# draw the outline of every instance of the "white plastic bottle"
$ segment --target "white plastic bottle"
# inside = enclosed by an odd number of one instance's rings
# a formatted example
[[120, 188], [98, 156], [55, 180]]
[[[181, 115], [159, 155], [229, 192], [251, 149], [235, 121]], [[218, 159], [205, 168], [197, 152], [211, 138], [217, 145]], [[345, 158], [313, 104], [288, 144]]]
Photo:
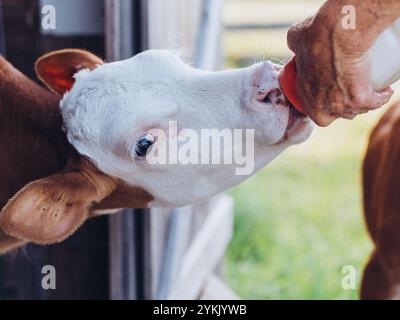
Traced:
[[372, 47], [371, 47], [369, 52], [371, 60], [372, 74], [372, 82], [375, 90], [381, 90], [390, 86], [400, 79], [400, 17], [380, 35]]

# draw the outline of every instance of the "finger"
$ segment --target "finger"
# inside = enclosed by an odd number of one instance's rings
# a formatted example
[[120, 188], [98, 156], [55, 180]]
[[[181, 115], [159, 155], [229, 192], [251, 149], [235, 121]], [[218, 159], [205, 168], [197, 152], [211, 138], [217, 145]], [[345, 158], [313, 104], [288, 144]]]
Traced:
[[299, 28], [299, 24], [294, 24], [296, 25], [292, 25], [288, 31], [287, 36], [287, 43], [289, 48], [292, 52], [296, 53], [296, 51], [298, 40]]
[[366, 113], [365, 112], [361, 112], [361, 110], [358, 110], [358, 112], [346, 112], [342, 114], [341, 115], [340, 117], [348, 120], [352, 120], [353, 119], [358, 115], [362, 113]]
[[360, 109], [358, 113], [359, 114], [364, 114], [369, 112], [370, 111], [372, 110], [364, 107]]
[[288, 31], [287, 37], [287, 41], [289, 49], [293, 52], [296, 53], [300, 40], [300, 36], [303, 30], [304, 31], [309, 26], [314, 18], [314, 16], [311, 16], [302, 22], [292, 25]]
[[341, 116], [335, 112], [332, 106], [326, 107], [322, 104], [318, 103], [318, 99], [314, 99], [314, 104], [310, 104], [306, 103], [307, 99], [302, 98], [305, 90], [301, 90], [300, 91], [298, 87], [296, 91], [303, 94], [299, 94], [300, 101], [302, 101], [301, 105], [302, 105], [305, 114], [313, 120], [317, 125], [321, 127], [325, 127], [331, 124], [335, 120]]
[[370, 102], [368, 104], [369, 109], [377, 109], [379, 108], [388, 102], [389, 102], [394, 93], [394, 92], [390, 87], [378, 92], [374, 92], [371, 96]]
[[329, 126], [332, 122], [339, 118], [337, 115], [331, 114], [318, 114], [316, 115], [309, 116], [317, 125], [321, 127], [325, 127]]

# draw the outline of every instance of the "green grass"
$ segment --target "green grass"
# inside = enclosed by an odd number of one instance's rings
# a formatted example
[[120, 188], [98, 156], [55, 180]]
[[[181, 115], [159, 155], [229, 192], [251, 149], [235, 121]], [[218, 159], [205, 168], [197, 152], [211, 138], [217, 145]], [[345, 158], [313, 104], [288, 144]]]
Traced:
[[[315, 13], [325, 0], [225, 0], [225, 4], [223, 18], [225, 25], [233, 26], [237, 26], [245, 24], [258, 24], [262, 25], [275, 23], [290, 24], [301, 21], [305, 18]], [[290, 55], [290, 51], [287, 47], [286, 42], [286, 37], [287, 29], [258, 30], [225, 31], [224, 35], [224, 50], [226, 53], [229, 66], [234, 66], [237, 61], [241, 61], [241, 65], [250, 63], [261, 58], [269, 58], [274, 57], [283, 59]]]
[[[363, 221], [361, 197], [361, 166], [370, 130], [382, 114], [382, 110], [358, 117], [354, 121], [339, 120], [327, 128], [318, 128], [307, 142], [290, 148], [263, 170], [230, 192], [235, 199], [235, 225], [234, 236], [227, 253], [226, 264], [226, 275], [228, 283], [242, 298], [265, 299], [357, 299], [362, 272], [372, 247]], [[224, 17], [225, 24], [262, 23], [300, 21], [317, 10], [324, 0], [262, 0], [227, 0]], [[226, 55], [226, 68], [241, 67], [263, 59], [276, 57], [284, 61], [290, 53], [286, 45], [286, 29], [272, 30], [226, 31], [224, 35], [224, 47]], [[357, 290], [344, 290], [341, 286], [342, 266], [352, 265], [357, 269], [358, 283]]]
[[363, 267], [368, 257], [371, 247], [362, 216], [361, 193], [361, 164], [367, 141], [369, 131], [380, 115], [382, 111], [363, 116], [351, 122], [342, 120], [327, 128], [318, 128], [307, 142], [289, 149], [266, 168], [230, 192], [236, 201], [234, 237], [227, 253], [226, 271], [228, 282], [241, 297], [258, 299], [358, 299], [358, 290], [345, 290], [341, 287], [342, 267], [346, 265], [352, 265], [356, 268], [359, 282]]

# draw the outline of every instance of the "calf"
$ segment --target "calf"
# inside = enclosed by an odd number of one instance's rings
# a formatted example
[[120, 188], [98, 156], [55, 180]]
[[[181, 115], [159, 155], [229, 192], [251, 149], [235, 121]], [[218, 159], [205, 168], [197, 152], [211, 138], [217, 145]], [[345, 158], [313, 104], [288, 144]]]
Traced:
[[365, 218], [367, 226], [375, 247], [363, 276], [361, 294], [362, 299], [400, 299], [400, 198], [399, 194], [400, 186], [400, 102], [397, 102], [386, 112], [372, 132], [364, 162], [363, 173], [363, 195]]
[[[39, 59], [36, 65], [37, 76], [57, 95], [64, 95], [60, 105], [63, 123], [68, 141], [73, 146], [69, 148], [60, 129], [61, 122], [58, 112], [53, 107], [54, 119], [48, 119], [45, 133], [40, 136], [61, 141], [50, 145], [58, 156], [53, 167], [46, 165], [49, 171], [43, 172], [44, 178], [32, 182], [23, 187], [3, 208], [0, 215], [0, 225], [6, 233], [17, 238], [38, 243], [50, 243], [63, 240], [88, 218], [103, 208], [146, 206], [176, 207], [198, 202], [227, 189], [240, 182], [263, 167], [290, 145], [304, 141], [310, 134], [313, 127], [310, 120], [288, 105], [279, 88], [278, 75], [280, 67], [268, 62], [261, 63], [239, 70], [219, 72], [207, 72], [190, 67], [170, 52], [159, 50], [147, 51], [127, 60], [104, 64], [100, 59], [85, 51], [69, 49], [50, 53]], [[245, 175], [237, 174], [235, 164], [225, 163], [217, 166], [212, 163], [201, 164], [176, 162], [162, 163], [152, 161], [175, 143], [175, 148], [188, 147], [182, 138], [190, 134], [200, 136], [203, 129], [220, 130], [225, 132], [253, 130], [254, 134], [250, 152], [254, 152], [254, 168]], [[172, 135], [163, 135], [172, 120], [177, 126]], [[35, 163], [41, 163], [34, 152]], [[22, 109], [19, 116], [25, 117]], [[28, 182], [27, 178], [19, 187]]]

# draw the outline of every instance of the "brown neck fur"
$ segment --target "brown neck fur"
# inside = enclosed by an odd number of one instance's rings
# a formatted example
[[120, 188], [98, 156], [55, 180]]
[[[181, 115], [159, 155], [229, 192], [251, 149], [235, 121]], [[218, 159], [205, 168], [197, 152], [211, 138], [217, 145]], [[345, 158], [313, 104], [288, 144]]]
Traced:
[[[0, 208], [1, 210], [14, 195], [30, 182], [41, 178], [50, 176], [64, 169], [71, 157], [78, 156], [68, 142], [62, 130], [62, 117], [58, 107], [60, 96], [50, 92], [29, 79], [17, 70], [0, 55], [0, 153], [1, 157], [0, 166]], [[152, 196], [140, 188], [127, 186], [119, 180], [114, 192], [95, 205], [93, 209], [98, 210], [129, 207], [146, 207], [148, 202], [152, 200]], [[22, 245], [25, 241], [7, 236], [0, 228], [0, 254]], [[102, 175], [91, 164], [83, 161], [83, 165], [98, 175]], [[96, 212], [91, 212], [90, 217], [95, 216]]]
[[62, 125], [62, 118], [58, 108], [59, 97], [38, 85], [22, 74], [0, 56], [0, 153], [1, 157], [0, 166], [0, 208], [21, 188], [29, 182], [38, 178], [52, 174], [62, 169], [65, 165], [69, 147], [61, 129]]

